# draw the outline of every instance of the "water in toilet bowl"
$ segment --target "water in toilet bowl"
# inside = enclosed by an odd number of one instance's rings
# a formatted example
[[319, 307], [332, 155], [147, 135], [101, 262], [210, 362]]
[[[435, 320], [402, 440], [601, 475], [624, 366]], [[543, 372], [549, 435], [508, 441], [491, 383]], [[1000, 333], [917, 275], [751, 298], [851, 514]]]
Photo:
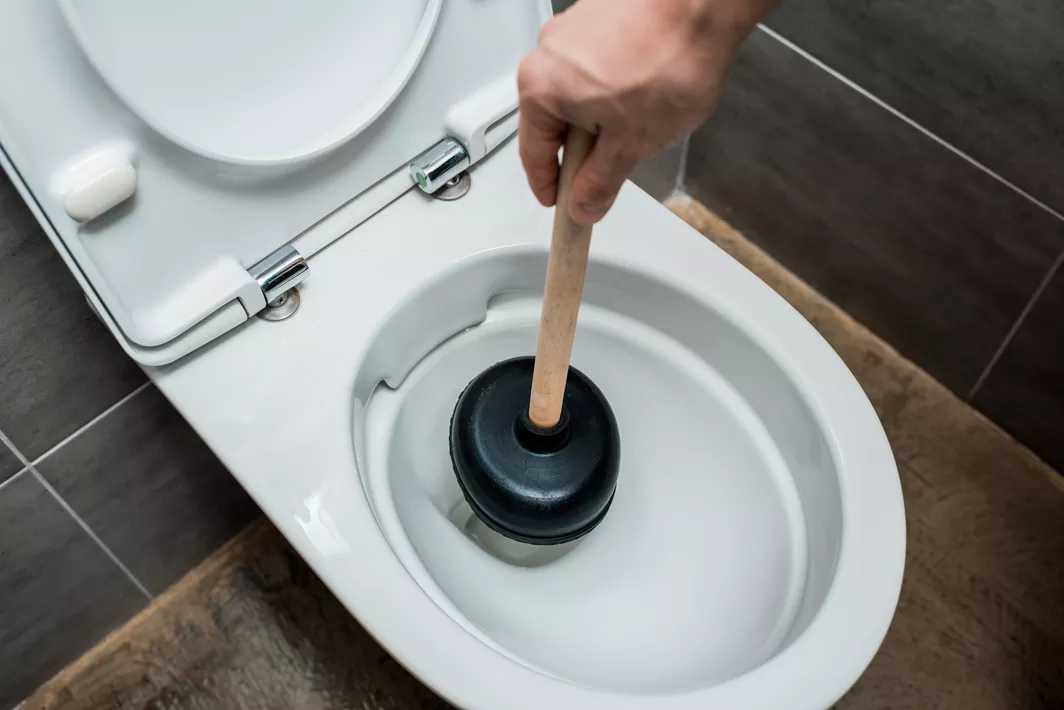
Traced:
[[495, 361], [534, 351], [541, 295], [515, 287], [487, 299], [482, 320], [437, 344], [394, 386], [375, 386], [357, 426], [365, 426], [360, 472], [382, 530], [410, 573], [443, 610], [483, 642], [538, 671], [582, 685], [630, 693], [681, 692], [719, 683], [760, 665], [787, 644], [797, 626], [808, 622], [830, 573], [832, 542], [820, 526], [832, 524], [829, 516], [813, 525], [817, 538], [811, 563], [805, 507], [792, 467], [756, 407], [704, 357], [652, 324], [606, 304], [610, 290], [591, 273], [572, 362], [602, 387], [614, 409], [622, 432], [632, 432], [622, 442], [621, 476], [612, 510], [597, 530], [572, 544], [545, 550], [503, 540], [468, 515], [448, 457], [446, 424], [460, 391], [473, 376]]
[[579, 544], [580, 539], [554, 545], [533, 545], [511, 539], [493, 530], [478, 517], [464, 498], [455, 503], [448, 518], [464, 535], [487, 553], [500, 560], [512, 565], [531, 568], [538, 567], [557, 561]]

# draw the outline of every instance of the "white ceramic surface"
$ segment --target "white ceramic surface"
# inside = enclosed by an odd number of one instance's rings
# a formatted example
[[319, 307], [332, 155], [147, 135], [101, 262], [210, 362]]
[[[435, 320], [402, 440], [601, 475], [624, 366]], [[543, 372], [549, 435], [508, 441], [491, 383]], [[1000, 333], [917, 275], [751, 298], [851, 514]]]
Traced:
[[[481, 110], [488, 121], [501, 112], [491, 99], [514, 98], [504, 113], [516, 109], [516, 90], [483, 93], [514, 73], [550, 12], [549, 0], [312, 0], [297, 3], [274, 0], [192, 0], [159, 4], [134, 0], [7, 0], [0, 7], [0, 162], [31, 195], [30, 203], [98, 313], [129, 355], [144, 365], [168, 363], [242, 323], [266, 305], [250, 267], [281, 246], [292, 242], [307, 257], [410, 188], [409, 162], [443, 138], [476, 128]], [[481, 154], [502, 137], [476, 135], [473, 141]], [[502, 121], [495, 132], [512, 132], [514, 121]]]
[[[397, 659], [448, 700], [467, 710], [822, 709], [830, 706], [864, 671], [887, 631], [899, 594], [905, 547], [904, 513], [897, 472], [882, 427], [857, 382], [814, 329], [758, 279], [630, 183], [595, 234], [587, 293], [589, 306], [577, 334], [577, 362], [604, 387], [621, 419], [624, 468], [616, 506], [600, 530], [553, 562], [516, 569], [494, 559], [469, 540], [443, 515], [453, 500], [435, 416], [479, 366], [532, 343], [532, 296], [540, 283], [552, 216], [529, 195], [512, 142], [475, 168], [469, 195], [449, 204], [411, 192], [314, 257], [298, 314], [282, 323], [252, 322], [178, 364], [148, 372], [341, 601]], [[559, 611], [570, 624], [538, 625], [504, 603], [518, 593], [523, 602]], [[652, 470], [659, 444], [670, 438], [678, 448], [667, 471]], [[639, 408], [657, 410], [641, 435], [630, 433]], [[461, 569], [480, 577], [459, 579]]]
[[206, 157], [239, 164], [269, 164], [301, 161], [331, 149], [356, 136], [396, 98], [415, 69], [432, 36], [442, 0], [312, 0], [296, 3], [285, 0], [189, 0], [170, 3], [147, 3], [134, 0], [58, 0], [71, 32], [102, 78], [131, 109], [151, 127], [180, 146]]

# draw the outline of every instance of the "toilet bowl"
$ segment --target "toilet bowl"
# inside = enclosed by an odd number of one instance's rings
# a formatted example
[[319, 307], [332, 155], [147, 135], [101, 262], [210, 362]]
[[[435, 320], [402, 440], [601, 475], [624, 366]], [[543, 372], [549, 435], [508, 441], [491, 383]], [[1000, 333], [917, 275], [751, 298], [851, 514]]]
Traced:
[[[513, 136], [515, 99], [511, 73], [550, 11], [543, 3], [491, 0], [399, 1], [392, 15], [376, 6], [361, 25], [348, 3], [311, 3], [321, 25], [304, 20], [295, 35], [323, 47], [318, 62], [352, 61], [336, 34], [378, 27], [387, 67], [366, 78], [353, 105], [328, 96], [312, 120], [285, 113], [258, 135], [241, 135], [232, 86], [245, 90], [243, 109], [284, 106], [286, 84], [267, 82], [231, 55], [221, 30], [248, 8], [224, 2], [206, 47], [232, 65], [199, 97], [237, 123], [215, 133], [172, 96], [158, 96], [148, 69], [127, 66], [122, 52], [161, 51], [167, 85], [195, 96], [204, 77], [163, 62], [181, 42], [150, 41], [159, 19], [122, 11], [131, 0], [14, 0], [0, 14], [0, 93], [20, 99], [0, 106], [0, 158], [104, 322], [344, 605], [400, 663], [451, 703], [467, 710], [828, 708], [858, 679], [881, 644], [897, 604], [904, 561], [904, 513], [896, 466], [876, 414], [846, 366], [807, 322], [755, 276], [630, 183], [595, 233], [572, 361], [608, 396], [622, 435], [621, 470], [613, 506], [599, 527], [579, 541], [548, 547], [524, 546], [486, 529], [466, 506], [447, 457], [447, 420], [465, 383], [493, 362], [534, 352], [552, 216], [528, 192]], [[33, 83], [9, 70], [11, 58], [33, 51]], [[198, 2], [166, 21], [194, 33]], [[278, 8], [275, 24], [259, 17], [260, 41], [291, 20]], [[418, 169], [445, 186], [431, 194], [413, 185]], [[441, 154], [458, 157], [458, 175], [434, 170]], [[41, 96], [45, 80], [69, 89]], [[319, 98], [297, 81], [304, 102]]]

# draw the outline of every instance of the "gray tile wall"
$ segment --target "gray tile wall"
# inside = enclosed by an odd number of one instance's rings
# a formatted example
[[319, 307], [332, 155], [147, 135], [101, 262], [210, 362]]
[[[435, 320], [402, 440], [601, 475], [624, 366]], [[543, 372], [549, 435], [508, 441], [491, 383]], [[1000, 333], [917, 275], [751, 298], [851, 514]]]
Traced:
[[1064, 339], [1059, 324], [1064, 306], [1064, 276], [1058, 273], [1064, 254], [1064, 70], [1064, 5], [1055, 0], [916, 2], [909, 0], [786, 0], [745, 43], [734, 64], [718, 112], [691, 137], [683, 187], [811, 284], [1059, 469], [1064, 470]]

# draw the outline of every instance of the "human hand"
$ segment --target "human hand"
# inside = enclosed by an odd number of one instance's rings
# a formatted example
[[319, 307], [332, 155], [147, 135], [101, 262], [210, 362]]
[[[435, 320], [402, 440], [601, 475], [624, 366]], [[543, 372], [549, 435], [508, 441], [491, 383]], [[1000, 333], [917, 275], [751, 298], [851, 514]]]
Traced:
[[581, 0], [543, 26], [537, 47], [523, 60], [518, 73], [520, 115], [518, 133], [521, 158], [533, 193], [545, 207], [555, 205], [559, 169], [558, 154], [570, 123], [597, 135], [595, 146], [573, 181], [571, 203], [572, 218], [583, 225], [598, 222], [611, 207], [624, 181], [640, 163], [684, 136], [707, 118], [718, 102], [727, 65], [741, 42], [778, 0]]

